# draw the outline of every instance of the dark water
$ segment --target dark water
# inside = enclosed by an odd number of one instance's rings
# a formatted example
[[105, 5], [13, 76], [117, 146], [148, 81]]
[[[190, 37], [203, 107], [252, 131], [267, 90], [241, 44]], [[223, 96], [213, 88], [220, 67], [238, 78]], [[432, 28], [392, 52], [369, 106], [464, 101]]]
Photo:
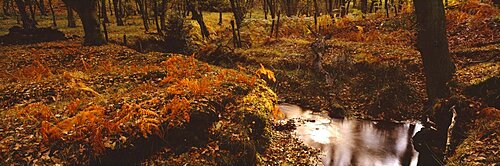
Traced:
[[368, 166], [417, 165], [418, 156], [418, 152], [414, 150], [410, 139], [422, 128], [422, 125], [415, 123], [395, 123], [376, 121], [353, 120], [331, 119], [327, 115], [303, 110], [299, 106], [284, 104], [279, 106], [282, 112], [286, 115], [286, 119], [295, 119], [297, 128], [294, 131], [294, 135], [312, 147], [319, 149], [323, 152], [322, 161], [324, 165], [329, 166], [359, 165]]

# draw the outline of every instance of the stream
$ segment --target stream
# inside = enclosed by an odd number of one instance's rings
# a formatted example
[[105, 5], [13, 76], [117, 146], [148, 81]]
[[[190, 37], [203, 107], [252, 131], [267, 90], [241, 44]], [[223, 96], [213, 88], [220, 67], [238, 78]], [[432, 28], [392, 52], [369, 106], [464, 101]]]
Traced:
[[378, 166], [407, 165], [416, 166], [418, 159], [418, 152], [414, 150], [411, 139], [416, 133], [422, 129], [422, 125], [418, 123], [402, 123], [348, 119], [331, 119], [328, 115], [321, 113], [317, 113], [307, 110], [302, 110], [299, 106], [287, 104], [281, 104], [279, 107], [286, 117], [285, 121], [294, 120], [296, 129], [292, 131], [294, 135], [308, 145], [322, 151], [322, 161], [325, 166], [340, 166], [349, 165]]

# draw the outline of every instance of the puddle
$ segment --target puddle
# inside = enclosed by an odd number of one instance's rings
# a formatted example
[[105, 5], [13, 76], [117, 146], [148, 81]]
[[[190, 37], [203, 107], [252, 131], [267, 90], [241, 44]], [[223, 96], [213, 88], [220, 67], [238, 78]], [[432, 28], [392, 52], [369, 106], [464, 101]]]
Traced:
[[310, 111], [303, 110], [296, 105], [282, 104], [279, 107], [286, 116], [286, 120], [295, 119], [296, 129], [293, 131], [295, 136], [303, 141], [308, 145], [321, 150], [323, 152], [322, 161], [325, 166], [340, 166], [349, 165], [378, 166], [409, 165], [416, 166], [418, 159], [418, 152], [413, 149], [411, 139], [423, 126], [418, 123], [399, 123], [376, 121], [339, 119], [332, 119], [325, 114], [317, 113]]

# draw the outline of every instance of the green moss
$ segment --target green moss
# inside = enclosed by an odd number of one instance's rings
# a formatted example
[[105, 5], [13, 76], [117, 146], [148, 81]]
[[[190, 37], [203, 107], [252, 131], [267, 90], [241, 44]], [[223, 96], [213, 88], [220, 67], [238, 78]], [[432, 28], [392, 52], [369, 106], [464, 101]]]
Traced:
[[249, 134], [249, 129], [243, 125], [234, 122], [228, 121], [220, 121], [215, 124], [215, 136], [221, 150], [219, 155], [215, 161], [220, 165], [255, 165], [257, 159], [255, 143], [250, 139]]

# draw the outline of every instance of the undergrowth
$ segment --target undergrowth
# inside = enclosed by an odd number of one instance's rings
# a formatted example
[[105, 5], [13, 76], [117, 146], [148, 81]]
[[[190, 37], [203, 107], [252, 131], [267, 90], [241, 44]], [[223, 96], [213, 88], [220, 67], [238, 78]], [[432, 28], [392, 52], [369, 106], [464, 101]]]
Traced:
[[[242, 71], [227, 69], [215, 69], [207, 64], [196, 61], [193, 57], [174, 56], [161, 63], [167, 74], [157, 86], [169, 95], [163, 98], [155, 97], [144, 100], [124, 100], [120, 107], [112, 106], [104, 106], [99, 103], [94, 104], [88, 103], [89, 99], [76, 99], [67, 103], [63, 108], [63, 115], [56, 114], [55, 109], [42, 103], [31, 104], [24, 107], [15, 107], [16, 116], [21, 118], [24, 123], [36, 124], [39, 128], [37, 133], [42, 137], [42, 147], [61, 147], [61, 145], [79, 145], [87, 153], [91, 154], [95, 157], [106, 153], [107, 149], [114, 149], [117, 145], [109, 143], [110, 139], [120, 139], [119, 144], [124, 144], [127, 140], [135, 140], [141, 138], [147, 139], [151, 137], [165, 138], [166, 131], [175, 128], [181, 128], [192, 121], [192, 112], [203, 111], [194, 107], [200, 101], [209, 96], [218, 96], [231, 91], [226, 88], [236, 85], [240, 86], [244, 89], [254, 87], [257, 83], [258, 77], [264, 77], [270, 81], [275, 81], [274, 73], [262, 66], [257, 72], [246, 74]], [[89, 79], [86, 75], [78, 72], [66, 72], [63, 77], [67, 80], [67, 84], [70, 88], [95, 94], [95, 99], [104, 97], [82, 82]], [[282, 116], [272, 102], [264, 108], [271, 110], [268, 115]], [[137, 86], [138, 90], [153, 86], [145, 83], [143, 88]], [[237, 94], [235, 95], [245, 95], [246, 93]]]

